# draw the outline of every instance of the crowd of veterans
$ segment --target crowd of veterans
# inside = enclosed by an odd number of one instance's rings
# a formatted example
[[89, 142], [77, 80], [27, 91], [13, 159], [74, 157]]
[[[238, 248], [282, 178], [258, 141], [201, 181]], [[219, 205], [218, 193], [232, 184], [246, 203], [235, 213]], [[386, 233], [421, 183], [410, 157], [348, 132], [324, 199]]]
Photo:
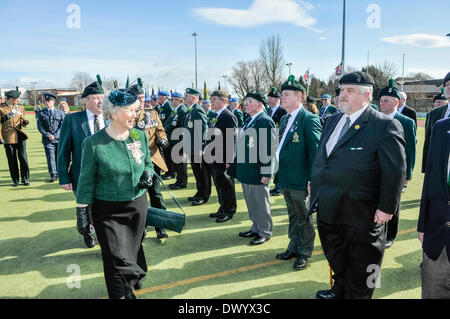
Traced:
[[[273, 228], [270, 197], [284, 195], [289, 219], [287, 248], [273, 257], [283, 260], [294, 260], [293, 269], [305, 270], [312, 255], [316, 235], [312, 217], [315, 212], [319, 239], [333, 274], [334, 283], [331, 289], [316, 291], [317, 299], [372, 298], [375, 286], [368, 281], [373, 266], [381, 267], [385, 249], [392, 246], [397, 235], [401, 197], [411, 179], [415, 164], [417, 119], [415, 111], [406, 105], [407, 95], [396, 88], [392, 79], [379, 93], [379, 106], [372, 104], [374, 79], [366, 72], [352, 72], [341, 76], [335, 97], [324, 93], [319, 107], [316, 99], [306, 96], [306, 89], [291, 75], [280, 88], [272, 88], [267, 95], [258, 91], [249, 91], [243, 102], [220, 89], [203, 98], [195, 88], [187, 88], [183, 93], [162, 91], [146, 99], [141, 78], [130, 86], [105, 93], [100, 76], [82, 92], [85, 111], [69, 113], [66, 104], [55, 110], [56, 96], [45, 93], [45, 108], [36, 110], [37, 128], [41, 134], [51, 182], [58, 180], [62, 189], [73, 192], [76, 199], [77, 228], [88, 248], [94, 247], [97, 240], [101, 248], [106, 286], [110, 298], [135, 299], [134, 290], [141, 289], [147, 268], [142, 242], [147, 233], [146, 215], [148, 206], [165, 210], [166, 206], [162, 193], [162, 180], [174, 180], [168, 187], [172, 191], [187, 188], [187, 164], [191, 166], [197, 190], [189, 199], [195, 207], [209, 202], [213, 185], [217, 191], [219, 210], [208, 215], [218, 223], [230, 222], [237, 210], [235, 183], [241, 184], [251, 227], [237, 235], [248, 240], [250, 245], [261, 245], [271, 239]], [[450, 71], [444, 78], [442, 92], [434, 98], [434, 108], [426, 117], [422, 170], [425, 174], [417, 229], [423, 249], [423, 260], [421, 264], [422, 298], [450, 298]], [[0, 144], [4, 144], [13, 185], [30, 185], [25, 128], [29, 123], [19, 102], [20, 92], [14, 90], [6, 93], [7, 101], [0, 106], [1, 125]], [[168, 239], [166, 229], [155, 228], [157, 238]], [[273, 180], [274, 189], [268, 189]]]

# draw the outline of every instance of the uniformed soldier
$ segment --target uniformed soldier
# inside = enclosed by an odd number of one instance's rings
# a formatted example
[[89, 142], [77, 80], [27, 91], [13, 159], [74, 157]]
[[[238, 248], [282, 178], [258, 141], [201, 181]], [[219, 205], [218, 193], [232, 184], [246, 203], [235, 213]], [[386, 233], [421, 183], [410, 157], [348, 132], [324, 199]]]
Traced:
[[29, 169], [26, 148], [26, 142], [27, 136], [22, 129], [29, 124], [29, 121], [25, 119], [25, 110], [23, 106], [19, 104], [19, 98], [21, 94], [16, 86], [16, 90], [12, 90], [5, 93], [6, 101], [0, 105], [0, 121], [1, 125], [0, 136], [0, 144], [4, 144], [7, 159], [11, 178], [13, 182], [12, 186], [16, 187], [19, 183], [19, 168], [17, 162], [18, 158], [20, 165], [20, 175], [23, 185], [27, 186], [30, 184], [29, 179]]
[[[183, 102], [184, 98], [183, 94], [176, 92], [172, 92], [171, 103], [174, 110], [169, 116], [169, 117], [164, 128], [168, 136], [169, 140], [169, 147], [168, 152], [171, 156], [166, 160], [166, 164], [170, 167], [171, 166], [173, 171], [176, 173], [176, 181], [174, 184], [170, 184], [169, 188], [174, 190], [186, 188], [188, 179], [187, 170], [187, 162], [183, 161], [176, 163], [172, 157], [172, 149], [178, 141], [172, 138], [172, 134], [175, 129], [179, 128], [183, 128], [184, 124], [185, 117], [187, 112], [187, 108]], [[182, 152], [178, 154], [177, 162], [182, 158], [183, 154]]]
[[203, 100], [202, 104], [201, 104], [206, 114], [208, 114], [209, 111], [211, 111], [211, 101], [207, 99]]
[[37, 113], [37, 127], [42, 136], [42, 143], [44, 147], [50, 178], [49, 182], [52, 183], [57, 180], [58, 176], [57, 167], [57, 153], [60, 133], [65, 114], [60, 110], [55, 108], [56, 96], [50, 93], [43, 93], [46, 108]]
[[238, 128], [242, 128], [243, 126], [244, 120], [244, 116], [242, 112], [239, 108], [239, 99], [234, 97], [231, 97], [229, 101], [229, 110], [236, 116], [238, 123]]
[[[159, 105], [158, 110], [159, 116], [164, 127], [166, 127], [166, 123], [168, 119], [173, 111], [173, 108], [169, 99], [169, 93], [166, 91], [159, 91], [157, 96]], [[174, 178], [175, 174], [174, 167], [169, 164], [170, 159], [171, 155], [168, 148], [163, 151], [164, 158], [168, 166], [168, 170], [161, 178], [164, 180], [168, 180]]]
[[[406, 168], [406, 173], [405, 188], [409, 181], [411, 180], [415, 162], [416, 154], [416, 126], [413, 119], [401, 114], [398, 109], [398, 106], [402, 97], [401, 93], [394, 85], [394, 80], [390, 78], [388, 87], [382, 89], [379, 94], [380, 100], [380, 106], [381, 112], [390, 117], [399, 121], [403, 128], [405, 140]], [[386, 243], [386, 248], [391, 247], [397, 235], [399, 216], [399, 211], [400, 203], [392, 218], [388, 223], [388, 227]]]
[[155, 109], [158, 113], [159, 114], [161, 110], [160, 111], [160, 106], [158, 102], [158, 98], [157, 95], [153, 94], [151, 96], [151, 102], [150, 100], [151, 107]]

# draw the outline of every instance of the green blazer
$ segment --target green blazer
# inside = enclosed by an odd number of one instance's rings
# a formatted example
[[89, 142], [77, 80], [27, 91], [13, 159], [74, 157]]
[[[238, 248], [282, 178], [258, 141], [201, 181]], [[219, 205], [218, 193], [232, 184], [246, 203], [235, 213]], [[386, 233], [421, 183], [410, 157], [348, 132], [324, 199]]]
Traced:
[[244, 117], [242, 112], [239, 108], [235, 108], [232, 112], [236, 117], [238, 122], [238, 128], [242, 128], [243, 126], [244, 121]]
[[161, 107], [159, 113], [160, 118], [162, 122], [162, 123], [164, 127], [174, 109], [173, 108], [169, 100], [167, 100]]
[[410, 181], [412, 177], [412, 173], [414, 169], [416, 154], [416, 142], [417, 144], [416, 135], [416, 128], [415, 124], [413, 120], [397, 112], [394, 117], [394, 119], [398, 120], [402, 126], [404, 131], [405, 140], [406, 144], [405, 143], [406, 163], [406, 179]]
[[[233, 162], [228, 169], [228, 175], [237, 179], [242, 183], [256, 185], [262, 185], [261, 182], [262, 177], [272, 177], [272, 159], [275, 154], [278, 144], [277, 142], [278, 136], [275, 123], [263, 110], [255, 119], [245, 131], [241, 131], [237, 139], [237, 145], [236, 156]], [[266, 129], [266, 136], [262, 135], [260, 129]], [[244, 126], [251, 121], [251, 117], [249, 117]], [[261, 157], [263, 150], [267, 159]], [[264, 137], [265, 141], [259, 141]], [[262, 145], [264, 148], [260, 149]], [[253, 128], [255, 130], [249, 130]]]
[[319, 111], [319, 115], [321, 118], [325, 118], [334, 114], [338, 113], [339, 111], [337, 107], [333, 105], [329, 105], [325, 112], [325, 108], [326, 107], [322, 106]]
[[[279, 153], [278, 184], [283, 188], [305, 191], [307, 187], [307, 183], [311, 178], [311, 171], [315, 156], [320, 140], [322, 128], [319, 117], [312, 114], [302, 107], [299, 111], [291, 127], [290, 127]], [[280, 129], [287, 120], [287, 115], [284, 115], [280, 122]]]
[[[194, 141], [197, 137], [197, 144], [201, 144], [201, 150], [203, 150], [205, 143], [203, 136], [208, 127], [207, 124], [207, 118], [206, 113], [203, 108], [203, 107], [195, 103], [191, 109], [187, 108], [187, 112], [185, 118], [183, 126], [189, 131], [190, 135], [190, 147], [188, 147], [187, 143], [184, 143], [184, 149], [186, 154], [190, 156], [194, 154], [194, 145], [195, 147]], [[195, 123], [199, 123], [196, 134], [194, 135]], [[183, 136], [183, 142], [187, 141]], [[201, 127], [201, 132], [199, 131]]]
[[184, 124], [185, 117], [187, 113], [187, 107], [183, 104], [181, 104], [175, 112], [175, 110], [170, 114], [165, 123], [164, 128], [165, 131], [169, 140], [169, 143], [172, 145], [176, 144], [179, 140], [173, 140], [171, 136], [174, 129], [179, 128], [183, 128]]
[[445, 105], [438, 108], [434, 109], [428, 113], [427, 112], [425, 127], [425, 139], [423, 148], [422, 167], [422, 173], [425, 173], [426, 167], [427, 156], [430, 140], [432, 128], [436, 121], [437, 121], [444, 118], [447, 108], [448, 107], [450, 107], [449, 105]]
[[[154, 173], [153, 166], [150, 157], [149, 143], [146, 134], [140, 130], [132, 129], [130, 133], [139, 136], [134, 140], [130, 137], [124, 141], [119, 141], [112, 138], [108, 135], [104, 128], [95, 134], [85, 139], [83, 143], [83, 149], [81, 171], [78, 186], [77, 199], [77, 203], [82, 204], [92, 204], [94, 199], [117, 202], [132, 201], [143, 195], [148, 189], [141, 189], [137, 186], [139, 182], [144, 170]], [[130, 150], [134, 143], [136, 151]]]

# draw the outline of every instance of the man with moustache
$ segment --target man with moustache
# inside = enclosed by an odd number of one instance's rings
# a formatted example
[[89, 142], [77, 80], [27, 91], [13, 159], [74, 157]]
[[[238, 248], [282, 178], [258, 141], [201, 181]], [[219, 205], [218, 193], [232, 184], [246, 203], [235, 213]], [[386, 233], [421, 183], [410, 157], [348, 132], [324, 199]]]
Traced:
[[332, 105], [331, 102], [331, 95], [329, 94], [324, 94], [321, 96], [322, 106], [319, 110], [319, 116], [321, 120], [322, 124], [326, 118], [330, 116], [339, 112], [339, 111], [336, 106]]
[[317, 299], [358, 298], [371, 298], [374, 290], [377, 277], [372, 275], [374, 265], [380, 271], [386, 240], [386, 224], [392, 217], [398, 207], [406, 173], [405, 142], [401, 124], [369, 106], [372, 99], [374, 81], [371, 75], [364, 72], [353, 72], [344, 75], [340, 80], [340, 109], [342, 113], [330, 117], [325, 121], [320, 142], [312, 168], [311, 179], [311, 212], [317, 211], [317, 222], [319, 235], [325, 255], [334, 273], [334, 284], [332, 290], [321, 290], [316, 293]]
[[[102, 81], [99, 75], [97, 75], [97, 80], [86, 87], [81, 96], [86, 109], [83, 111], [70, 114], [65, 117], [61, 129], [58, 151], [57, 169], [59, 178], [59, 184], [61, 188], [67, 191], [73, 191], [76, 197], [78, 181], [80, 175], [82, 152], [82, 145], [85, 138], [106, 127], [102, 112], [102, 103], [104, 95], [104, 91], [102, 87]], [[92, 223], [88, 227], [80, 232], [84, 239], [86, 246], [89, 248], [95, 247], [94, 230]]]
[[229, 99], [229, 104], [228, 108], [233, 114], [237, 118], [238, 124], [238, 128], [242, 128], [243, 126], [244, 120], [244, 116], [242, 112], [239, 108], [239, 99], [234, 97], [233, 97]]

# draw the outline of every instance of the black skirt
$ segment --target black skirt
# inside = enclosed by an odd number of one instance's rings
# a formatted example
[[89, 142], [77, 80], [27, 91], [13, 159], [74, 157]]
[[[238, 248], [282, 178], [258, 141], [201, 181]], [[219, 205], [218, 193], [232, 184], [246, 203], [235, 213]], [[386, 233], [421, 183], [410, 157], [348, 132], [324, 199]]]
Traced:
[[92, 208], [92, 217], [98, 240], [101, 248], [104, 270], [105, 281], [110, 299], [120, 298], [132, 291], [133, 286], [146, 276], [147, 266], [142, 246], [148, 205], [147, 195], [145, 192], [142, 196], [133, 201], [125, 202], [118, 202], [104, 201], [95, 199]]

